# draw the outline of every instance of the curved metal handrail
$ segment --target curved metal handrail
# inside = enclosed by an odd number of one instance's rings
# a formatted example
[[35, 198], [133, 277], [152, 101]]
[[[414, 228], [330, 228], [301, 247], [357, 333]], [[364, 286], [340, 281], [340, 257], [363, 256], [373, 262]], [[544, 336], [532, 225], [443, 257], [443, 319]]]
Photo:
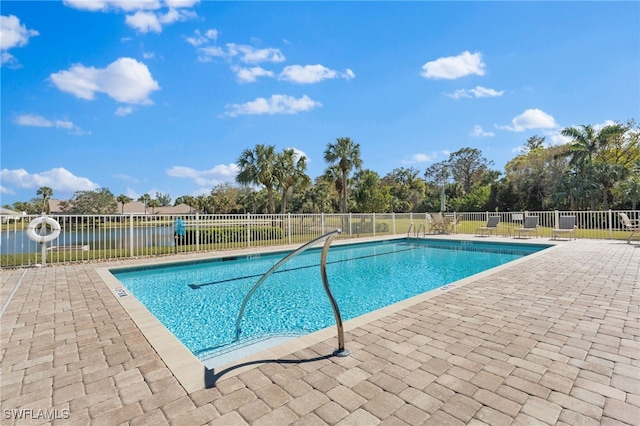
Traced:
[[419, 233], [422, 228], [424, 233], [425, 232], [424, 229], [424, 225], [425, 224], [421, 223], [418, 228], [416, 232], [415, 237], [417, 238], [419, 237]]
[[411, 223], [407, 232], [407, 238], [411, 237], [410, 236], [411, 230], [413, 229], [414, 225], [415, 224]]
[[334, 355], [345, 356], [350, 352], [344, 348], [344, 332], [340, 312], [329, 286], [326, 271], [326, 260], [328, 249], [334, 237], [342, 232], [339, 228], [321, 236], [305, 244], [287, 255], [268, 270], [253, 286], [243, 300], [239, 314], [236, 321], [236, 330], [235, 341], [239, 340], [241, 330], [240, 325], [248, 302], [260, 285], [274, 272], [283, 264], [292, 258], [308, 249], [324, 239], [326, 239], [321, 256], [320, 266], [323, 285], [332, 307], [336, 321], [338, 332], [339, 347], [334, 351]]

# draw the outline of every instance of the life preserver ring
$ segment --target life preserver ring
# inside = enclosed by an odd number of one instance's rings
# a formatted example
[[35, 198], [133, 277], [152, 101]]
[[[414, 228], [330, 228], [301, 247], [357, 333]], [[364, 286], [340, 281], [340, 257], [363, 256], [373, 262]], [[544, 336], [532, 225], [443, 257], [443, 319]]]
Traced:
[[[43, 216], [32, 220], [29, 224], [26, 232], [29, 239], [36, 242], [43, 244], [47, 242], [51, 241], [55, 239], [59, 236], [61, 229], [60, 225], [55, 219], [45, 216]], [[36, 229], [41, 226], [44, 226], [44, 224], [50, 225], [52, 232], [46, 235], [40, 235], [36, 233]]]

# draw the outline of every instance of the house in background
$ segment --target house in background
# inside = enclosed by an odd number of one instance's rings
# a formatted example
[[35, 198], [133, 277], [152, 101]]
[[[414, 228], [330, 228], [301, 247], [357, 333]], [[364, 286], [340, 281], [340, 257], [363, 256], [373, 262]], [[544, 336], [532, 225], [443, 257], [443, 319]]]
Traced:
[[0, 207], [0, 213], [1, 223], [8, 223], [11, 221], [17, 221], [22, 219], [25, 214], [25, 212], [18, 212], [2, 207]]

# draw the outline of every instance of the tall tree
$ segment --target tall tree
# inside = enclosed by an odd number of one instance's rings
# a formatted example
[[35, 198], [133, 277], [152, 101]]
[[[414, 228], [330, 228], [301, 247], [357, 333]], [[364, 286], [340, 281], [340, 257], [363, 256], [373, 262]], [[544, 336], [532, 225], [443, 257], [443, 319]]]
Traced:
[[449, 155], [448, 163], [454, 180], [462, 186], [465, 195], [471, 191], [474, 184], [480, 182], [484, 174], [493, 163], [482, 156], [481, 151], [475, 148], [463, 148]]
[[116, 199], [117, 203], [121, 203], [121, 214], [124, 214], [124, 205], [132, 201], [132, 198], [124, 194], [120, 194]]
[[392, 197], [390, 193], [390, 187], [386, 185], [382, 185], [380, 176], [374, 171], [366, 169], [357, 173], [355, 179], [355, 183], [353, 192], [356, 203], [356, 211], [364, 213], [381, 212], [386, 212], [390, 210]]
[[53, 191], [50, 187], [44, 186], [42, 187], [41, 187], [37, 190], [36, 194], [42, 198], [42, 209], [41, 207], [42, 214], [46, 214], [50, 213], [48, 202], [48, 200], [52, 197], [53, 193]]
[[238, 160], [238, 164], [239, 172], [236, 177], [236, 182], [245, 185], [263, 185], [267, 191], [269, 205], [269, 209], [268, 213], [275, 213], [275, 208], [274, 189], [277, 184], [276, 172], [277, 164], [277, 157], [274, 146], [258, 144], [253, 150], [249, 149], [244, 150]]
[[117, 212], [117, 206], [115, 197], [108, 188], [101, 188], [93, 191], [77, 191], [72, 198], [66, 205], [65, 209], [74, 214], [98, 215], [105, 214], [113, 214]]
[[360, 144], [354, 142], [348, 137], [336, 138], [336, 142], [328, 145], [324, 152], [324, 160], [331, 166], [336, 165], [340, 171], [341, 202], [340, 209], [342, 213], [348, 213], [348, 200], [349, 176], [352, 171], [359, 171], [362, 165], [362, 161], [360, 157]]
[[305, 172], [307, 167], [306, 160], [306, 156], [297, 154], [294, 149], [285, 149], [282, 153], [277, 156], [277, 164], [275, 172], [278, 185], [282, 192], [281, 209], [282, 214], [286, 213], [286, 206], [289, 195], [290, 189], [297, 185], [301, 185], [305, 187], [311, 183], [311, 180]]
[[160, 192], [156, 192], [155, 195], [155, 199], [158, 203], [160, 207], [164, 207], [172, 205], [171, 204], [171, 197], [169, 194], [165, 194]]
[[147, 213], [147, 207], [148, 207], [151, 200], [152, 200], [151, 196], [147, 193], [145, 193], [136, 200], [139, 202], [144, 202], [145, 214]]

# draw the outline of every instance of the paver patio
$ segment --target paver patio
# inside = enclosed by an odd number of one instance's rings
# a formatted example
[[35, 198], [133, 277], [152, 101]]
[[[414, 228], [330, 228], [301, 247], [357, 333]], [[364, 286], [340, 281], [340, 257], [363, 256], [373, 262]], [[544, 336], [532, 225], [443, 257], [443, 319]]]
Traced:
[[47, 267], [42, 269], [2, 270], [2, 306], [0, 399], [2, 424], [63, 424], [282, 425], [287, 424], [388, 425], [508, 425], [513, 424], [640, 425], [640, 244], [601, 240], [560, 241], [559, 246], [528, 259], [477, 277], [473, 281], [394, 312], [378, 314], [375, 319], [347, 329], [346, 344], [352, 355], [342, 358], [330, 356], [337, 343], [335, 337], [310, 344], [276, 360], [252, 363], [242, 369], [230, 369], [219, 377], [212, 388], [187, 392], [96, 272], [96, 267], [141, 263], [137, 261]]

